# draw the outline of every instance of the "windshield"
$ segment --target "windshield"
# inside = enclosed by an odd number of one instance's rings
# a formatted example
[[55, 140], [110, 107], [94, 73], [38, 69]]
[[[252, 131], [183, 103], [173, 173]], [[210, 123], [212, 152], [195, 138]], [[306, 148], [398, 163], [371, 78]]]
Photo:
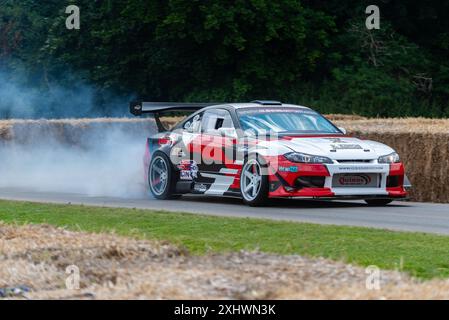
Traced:
[[287, 108], [277, 107], [275, 108], [251, 108], [241, 109], [237, 111], [241, 127], [243, 131], [248, 131], [253, 134], [263, 134], [268, 132], [285, 133], [314, 134], [332, 134], [341, 133], [334, 125], [318, 113], [310, 109], [294, 108]]

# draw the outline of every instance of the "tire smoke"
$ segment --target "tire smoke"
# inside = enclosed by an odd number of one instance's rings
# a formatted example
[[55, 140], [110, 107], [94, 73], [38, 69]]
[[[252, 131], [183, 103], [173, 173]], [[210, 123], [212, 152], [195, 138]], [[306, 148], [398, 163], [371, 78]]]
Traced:
[[146, 193], [146, 186], [143, 180], [143, 169], [142, 160], [146, 138], [156, 131], [154, 121], [147, 119], [124, 119], [105, 118], [103, 119], [54, 120], [6, 120], [0, 121], [0, 188], [6, 188], [11, 189], [18, 188], [22, 190], [56, 192], [85, 194], [91, 196], [111, 196], [127, 198], [143, 197]]

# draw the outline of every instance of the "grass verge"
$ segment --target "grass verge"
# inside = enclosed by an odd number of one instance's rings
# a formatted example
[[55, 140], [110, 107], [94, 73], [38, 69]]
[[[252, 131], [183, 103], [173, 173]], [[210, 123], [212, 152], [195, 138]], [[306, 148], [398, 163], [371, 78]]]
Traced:
[[150, 239], [166, 240], [185, 247], [194, 254], [257, 249], [265, 252], [283, 254], [297, 254], [313, 257], [324, 257], [364, 266], [376, 265], [384, 269], [399, 269], [419, 278], [428, 279], [437, 277], [442, 278], [449, 276], [449, 237], [422, 233], [397, 232], [358, 227], [333, 226], [241, 218], [225, 218], [159, 211], [113, 208], [103, 208], [69, 205], [40, 204], [24, 202], [0, 201], [0, 220], [9, 223], [24, 224], [28, 223], [39, 224], [44, 223], [65, 227], [69, 229], [96, 232], [115, 232], [121, 235]]

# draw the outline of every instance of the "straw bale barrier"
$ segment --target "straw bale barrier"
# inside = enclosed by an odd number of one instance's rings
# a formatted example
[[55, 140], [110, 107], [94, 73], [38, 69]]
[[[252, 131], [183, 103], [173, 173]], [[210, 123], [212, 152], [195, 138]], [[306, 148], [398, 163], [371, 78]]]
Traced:
[[[345, 127], [350, 135], [386, 143], [398, 151], [406, 166], [407, 173], [413, 185], [410, 195], [412, 201], [449, 202], [449, 119], [404, 118], [400, 119], [369, 119], [353, 115], [329, 115], [328, 118], [334, 121], [338, 126]], [[91, 139], [101, 139], [112, 132], [121, 132], [142, 140], [150, 133], [156, 130], [155, 122], [150, 119], [111, 118], [101, 118], [99, 119], [40, 120], [0, 120], [0, 143], [10, 143], [23, 144], [47, 141], [56, 141], [60, 143], [79, 146], [87, 145]], [[167, 126], [171, 126], [181, 119], [164, 118], [163, 123]]]

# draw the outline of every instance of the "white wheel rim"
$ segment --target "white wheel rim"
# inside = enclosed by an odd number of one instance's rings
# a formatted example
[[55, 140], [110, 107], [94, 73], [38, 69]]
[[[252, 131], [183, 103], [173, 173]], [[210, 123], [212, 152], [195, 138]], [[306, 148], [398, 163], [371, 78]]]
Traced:
[[245, 200], [251, 201], [255, 199], [258, 195], [260, 191], [262, 183], [261, 168], [259, 164], [256, 160], [249, 160], [244, 166], [242, 170], [241, 179], [241, 193]]
[[151, 164], [149, 176], [150, 181], [149, 182], [151, 190], [158, 196], [164, 193], [168, 183], [168, 170], [166, 161], [160, 156], [156, 156], [153, 160]]

